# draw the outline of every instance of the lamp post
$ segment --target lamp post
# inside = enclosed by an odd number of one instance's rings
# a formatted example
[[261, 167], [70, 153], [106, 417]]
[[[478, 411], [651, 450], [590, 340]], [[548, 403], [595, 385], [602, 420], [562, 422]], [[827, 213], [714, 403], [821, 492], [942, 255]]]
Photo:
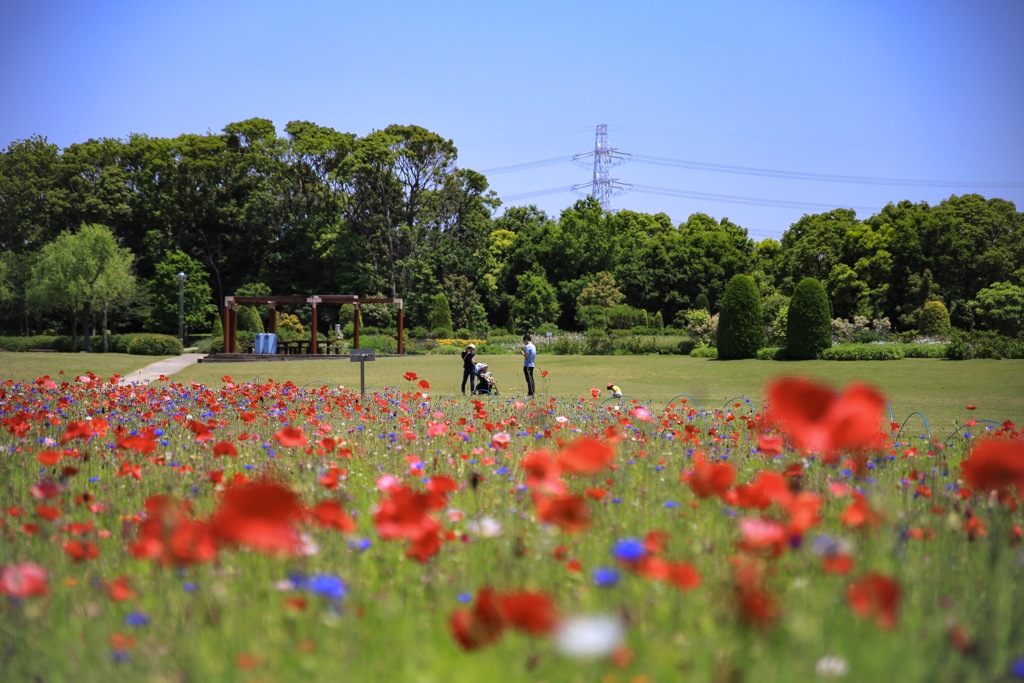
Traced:
[[177, 276], [179, 287], [179, 337], [183, 347], [185, 343], [184, 330], [184, 285], [186, 278], [185, 272], [179, 272]]

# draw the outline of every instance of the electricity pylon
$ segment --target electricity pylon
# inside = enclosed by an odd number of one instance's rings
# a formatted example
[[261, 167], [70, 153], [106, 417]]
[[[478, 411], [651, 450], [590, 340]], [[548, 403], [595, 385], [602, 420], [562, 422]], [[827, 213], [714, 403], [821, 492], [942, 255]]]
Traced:
[[630, 154], [621, 152], [612, 147], [608, 140], [607, 124], [600, 124], [596, 126], [595, 146], [593, 152], [580, 153], [573, 156], [572, 161], [585, 169], [588, 157], [593, 156], [593, 178], [591, 182], [574, 185], [572, 189], [576, 192], [581, 194], [589, 188], [591, 196], [595, 198], [606, 212], [612, 212], [611, 197], [628, 191], [632, 186], [627, 183], [620, 182], [611, 176], [611, 168], [626, 162], [631, 158]]

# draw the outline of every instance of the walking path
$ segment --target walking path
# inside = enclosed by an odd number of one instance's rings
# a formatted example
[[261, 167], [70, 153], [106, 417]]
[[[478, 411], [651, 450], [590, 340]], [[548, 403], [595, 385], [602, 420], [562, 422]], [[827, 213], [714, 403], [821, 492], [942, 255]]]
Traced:
[[173, 357], [159, 361], [146, 366], [121, 378], [120, 384], [134, 384], [147, 383], [158, 379], [161, 375], [168, 376], [196, 363], [207, 354], [198, 353], [186, 353], [179, 356]]

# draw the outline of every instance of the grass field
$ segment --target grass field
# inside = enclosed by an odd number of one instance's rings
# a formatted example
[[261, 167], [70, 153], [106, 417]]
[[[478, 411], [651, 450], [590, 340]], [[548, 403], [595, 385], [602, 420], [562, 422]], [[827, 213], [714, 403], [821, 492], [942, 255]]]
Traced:
[[[1024, 508], [1019, 507], [1024, 415], [1024, 361], [905, 361], [870, 363], [719, 362], [681, 357], [538, 357], [538, 400], [525, 402], [519, 357], [488, 358], [503, 395], [472, 401], [457, 393], [462, 371], [457, 356], [384, 358], [365, 365], [368, 396], [359, 397], [359, 364], [345, 360], [198, 364], [148, 386], [79, 381], [80, 374], [127, 375], [153, 359], [116, 355], [1, 354], [0, 415], [0, 681], [564, 681], [628, 683], [659, 681], [1012, 681], [1024, 676]], [[772, 428], [760, 418], [766, 386], [779, 376], [811, 377], [836, 392], [865, 380], [885, 395], [896, 423], [917, 412], [926, 415], [935, 443], [917, 437], [924, 420], [917, 416], [900, 442], [874, 443], [879, 429], [893, 436], [885, 406], [827, 392], [776, 400], [803, 419]], [[988, 470], [1015, 485], [992, 494], [960, 469], [989, 454]], [[590, 396], [613, 380], [628, 396], [621, 404]], [[799, 446], [807, 436], [827, 440], [817, 456]], [[986, 431], [1000, 431], [1004, 440], [978, 442]]]

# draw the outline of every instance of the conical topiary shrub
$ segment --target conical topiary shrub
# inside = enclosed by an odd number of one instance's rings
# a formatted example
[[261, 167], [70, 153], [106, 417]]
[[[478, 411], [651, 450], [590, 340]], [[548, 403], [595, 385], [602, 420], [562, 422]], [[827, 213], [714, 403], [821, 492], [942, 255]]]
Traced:
[[832, 342], [832, 333], [830, 313], [827, 296], [823, 285], [817, 278], [807, 277], [799, 282], [790, 301], [787, 320], [786, 357], [792, 360], [807, 360], [817, 358], [823, 350], [830, 347]]
[[758, 350], [766, 345], [766, 337], [760, 296], [755, 281], [748, 275], [738, 274], [730, 278], [721, 301], [717, 338], [718, 359], [726, 360], [753, 358]]

